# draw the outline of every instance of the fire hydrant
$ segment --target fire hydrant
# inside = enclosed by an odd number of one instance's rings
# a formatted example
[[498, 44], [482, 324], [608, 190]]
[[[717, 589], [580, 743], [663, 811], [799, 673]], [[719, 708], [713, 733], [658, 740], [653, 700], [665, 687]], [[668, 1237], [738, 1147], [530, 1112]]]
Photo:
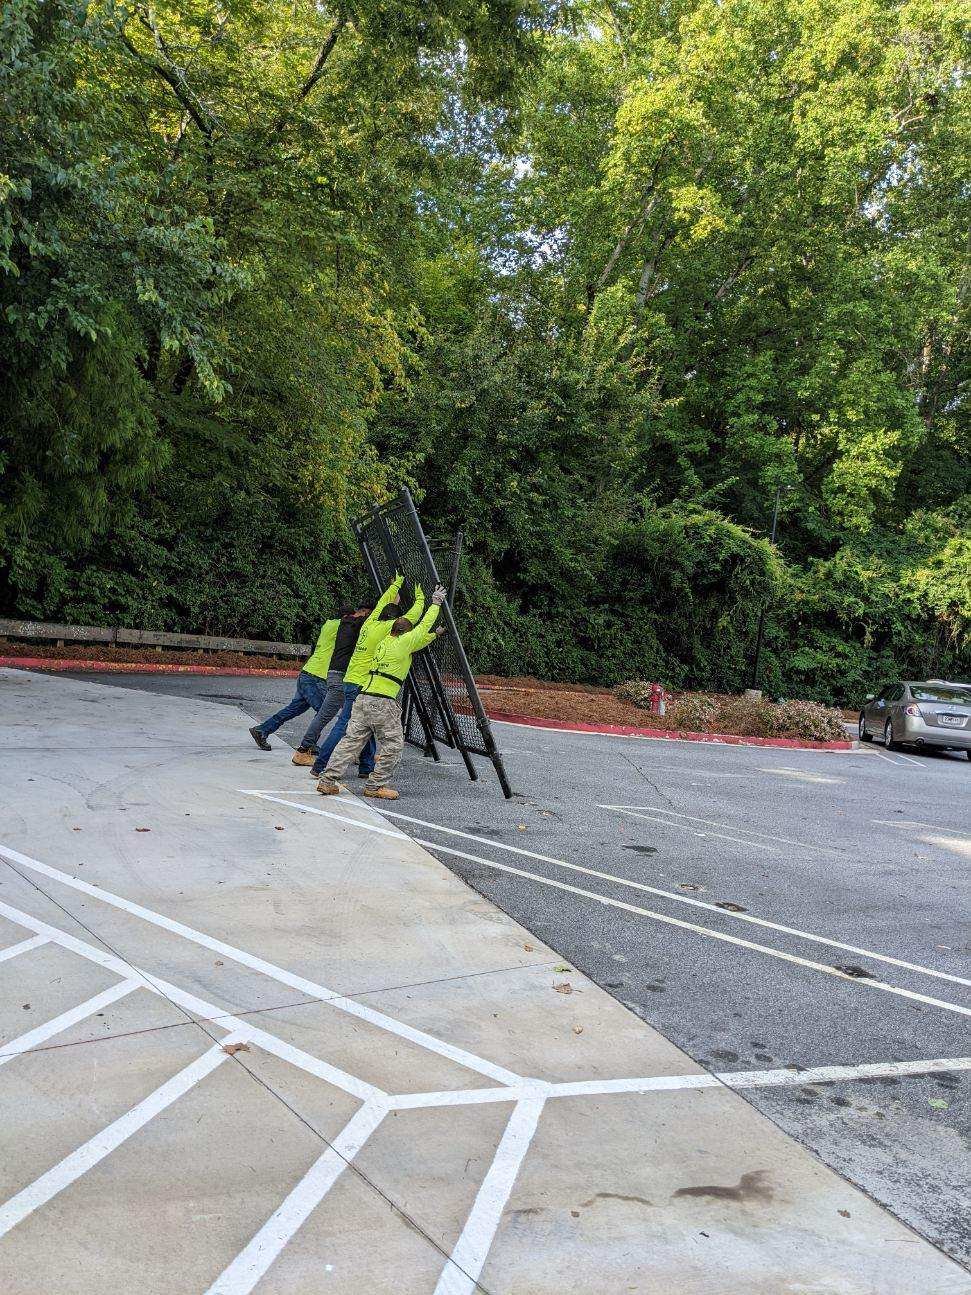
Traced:
[[649, 708], [651, 713], [662, 715], [665, 713], [665, 694], [661, 685], [657, 683], [652, 683], [649, 692]]

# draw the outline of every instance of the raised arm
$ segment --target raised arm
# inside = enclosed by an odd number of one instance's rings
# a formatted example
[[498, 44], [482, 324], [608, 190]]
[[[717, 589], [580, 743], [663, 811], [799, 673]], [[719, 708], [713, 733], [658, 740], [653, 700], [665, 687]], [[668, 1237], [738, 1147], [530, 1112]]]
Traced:
[[424, 595], [420, 585], [416, 583], [415, 588], [415, 600], [410, 608], [403, 615], [415, 625], [422, 616], [423, 610], [425, 603]]
[[403, 583], [404, 577], [401, 573], [397, 573], [393, 581], [380, 597], [364, 624], [371, 624], [380, 618], [381, 613], [388, 604], [399, 601], [400, 590]]
[[437, 586], [433, 595], [431, 603], [415, 628], [400, 637], [399, 642], [405, 643], [412, 652], [417, 651], [433, 642], [444, 629], [433, 629], [440, 612], [440, 608], [445, 596], [445, 590], [443, 586]]

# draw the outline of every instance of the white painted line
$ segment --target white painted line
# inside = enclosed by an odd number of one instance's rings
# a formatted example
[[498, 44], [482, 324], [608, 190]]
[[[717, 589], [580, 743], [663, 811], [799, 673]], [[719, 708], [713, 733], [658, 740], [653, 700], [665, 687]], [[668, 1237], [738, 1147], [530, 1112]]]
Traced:
[[755, 951], [862, 986], [886, 992], [971, 1017], [971, 1008], [933, 998], [875, 979], [852, 977], [829, 964], [823, 964], [691, 923], [561, 882], [435, 843], [416, 838], [417, 843], [430, 849], [445, 852], [553, 888], [572, 893], [609, 907], [613, 907], [669, 925]]
[[[348, 821], [346, 815], [325, 810], [319, 806], [294, 805], [292, 801], [282, 799], [280, 795], [256, 790], [241, 790], [240, 794], [254, 796], [260, 799], [299, 808], [303, 810], [344, 824]], [[377, 834], [387, 836], [395, 839], [410, 840], [406, 834], [382, 826], [373, 822], [368, 825]], [[355, 809], [367, 809], [364, 805], [355, 804]], [[313, 788], [314, 794], [319, 794]]]
[[475, 1289], [521, 1166], [533, 1137], [544, 1105], [543, 1096], [535, 1096], [518, 1101], [506, 1127], [492, 1163], [483, 1181], [459, 1239], [437, 1283], [434, 1295], [470, 1295]]
[[738, 1072], [719, 1076], [725, 1083], [734, 1088], [832, 1083], [861, 1079], [918, 1076], [934, 1073], [971, 1070], [971, 1057], [925, 1061], [889, 1062], [851, 1066], [818, 1067], [800, 1071]]
[[46, 937], [38, 936], [33, 936], [16, 944], [0, 950], [0, 962], [16, 957], [33, 949], [41, 947], [49, 942]]
[[912, 1077], [944, 1072], [971, 1071], [971, 1056], [904, 1062], [885, 1062], [854, 1065], [839, 1065], [799, 1070], [790, 1068], [749, 1072], [704, 1072], [615, 1079], [536, 1084], [531, 1088], [492, 1088], [457, 1090], [395, 1095], [389, 1099], [389, 1109], [414, 1109], [517, 1101], [537, 1094], [549, 1098], [635, 1092], [674, 1091], [682, 1089], [772, 1087], [845, 1082], [867, 1078]]
[[382, 1090], [315, 1057], [252, 1024], [241, 1020], [221, 1008], [158, 977], [151, 977], [139, 969], [130, 967], [115, 956], [79, 940], [29, 915], [0, 902], [0, 914], [36, 930], [51, 942], [118, 974], [130, 976], [135, 988], [144, 988], [166, 999], [190, 1015], [210, 1023], [220, 1030], [232, 1031], [255, 1043], [264, 1050], [358, 1097], [363, 1101], [384, 1096]]
[[661, 818], [643, 812], [630, 809], [622, 809], [618, 807], [602, 807], [613, 809], [628, 816], [685, 831], [701, 839], [707, 839], [713, 837], [725, 840], [751, 848], [756, 848], [772, 851], [775, 847], [765, 842], [754, 840], [750, 840], [709, 829], [704, 831], [693, 825], [675, 820]]
[[832, 1066], [798, 1070], [789, 1068], [762, 1071], [720, 1072], [610, 1080], [581, 1081], [550, 1084], [549, 1098], [719, 1088], [742, 1089], [847, 1082], [862, 1079], [919, 1076], [934, 1073], [971, 1070], [971, 1057], [909, 1062], [888, 1062], [847, 1066]]
[[874, 824], [891, 826], [897, 828], [911, 828], [915, 827], [950, 833], [958, 833], [958, 829], [953, 829], [921, 821], [900, 819], [890, 820], [873, 819], [869, 821]]
[[790, 845], [805, 849], [828, 853], [835, 853], [831, 848], [746, 828], [736, 824], [727, 823], [672, 810], [662, 806], [650, 805], [638, 805], [602, 804], [597, 807], [629, 813], [635, 811], [642, 812], [647, 811], [664, 816], [727, 829], [748, 836], [752, 836], [777, 843]]
[[[522, 1077], [502, 1067], [346, 997], [327, 987], [295, 974], [112, 893], [60, 871], [7, 847], [0, 846], [0, 857], [5, 856], [22, 866], [119, 909], [259, 972], [310, 997], [319, 998], [329, 1006], [364, 1020], [501, 1083], [518, 1084]], [[39, 933], [53, 932], [51, 938], [62, 944], [73, 939], [54, 928], [32, 920], [26, 924]], [[221, 1017], [224, 1013], [198, 999], [190, 999], [200, 1006], [188, 1009]], [[191, 997], [168, 985], [163, 994], [185, 1005]], [[108, 954], [94, 959], [107, 966], [125, 966]], [[385, 835], [385, 831], [371, 824], [360, 823], [356, 825]], [[150, 988], [167, 982], [146, 978]], [[72, 946], [79, 948], [91, 948], [74, 939]], [[325, 812], [303, 806], [296, 806], [306, 812]], [[360, 1081], [354, 1081], [359, 1086], [352, 1091], [360, 1092]], [[0, 913], [7, 907], [0, 902]], [[275, 1046], [286, 1046], [274, 1039]]]
[[210, 1049], [162, 1085], [132, 1109], [97, 1134], [0, 1207], [0, 1237], [87, 1172], [228, 1058], [221, 1045]]
[[75, 1007], [0, 1046], [0, 1066], [29, 1051], [53, 1036], [67, 1029], [136, 990], [144, 987], [140, 980], [126, 979], [112, 986]]
[[[922, 974], [971, 987], [970, 979], [878, 953], [874, 951], [745, 913], [736, 913], [720, 908], [715, 904], [623, 877], [568, 862], [549, 856], [393, 811], [384, 810], [385, 815], [393, 813], [395, 817], [433, 830], [474, 841], [569, 870], [707, 911], [719, 916], [752, 924]], [[299, 809], [306, 808], [294, 802], [282, 800], [278, 802]], [[445, 850], [444, 846], [418, 841], [432, 849]], [[347, 819], [358, 826], [367, 827], [362, 821]], [[602, 808], [621, 809], [617, 805]]]
[[925, 768], [923, 762], [900, 752], [896, 752], [898, 759], [917, 765], [918, 767]]
[[844, 778], [832, 777], [814, 772], [779, 766], [781, 767], [760, 767], [759, 772], [767, 772], [803, 781], [819, 784], [841, 784], [846, 782]]
[[876, 750], [872, 746], [867, 749], [869, 753], [893, 764], [897, 765], [899, 761], [884, 753]]
[[[311, 1167], [249, 1243], [210, 1286], [206, 1295], [248, 1295], [253, 1289], [352, 1160], [383, 1119], [388, 1109], [384, 1103], [376, 1101], [365, 1104], [348, 1123], [334, 1141]], [[322, 1263], [323, 1257], [318, 1255], [316, 1261]]]

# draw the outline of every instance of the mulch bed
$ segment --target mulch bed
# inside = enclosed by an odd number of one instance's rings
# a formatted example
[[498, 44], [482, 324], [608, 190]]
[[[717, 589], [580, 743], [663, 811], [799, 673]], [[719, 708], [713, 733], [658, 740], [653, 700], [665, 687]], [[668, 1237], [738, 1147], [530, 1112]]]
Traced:
[[[487, 711], [575, 723], [620, 725], [644, 728], [665, 728], [665, 719], [618, 698], [611, 690], [594, 685], [548, 682], [528, 676], [506, 678], [492, 675], [480, 675], [477, 680]], [[0, 656], [58, 660], [64, 659], [135, 664], [181, 666], [204, 666], [229, 670], [275, 670], [296, 675], [302, 663], [299, 659], [228, 651], [197, 651], [178, 649], [152, 649], [102, 644], [71, 644], [61, 647], [51, 644], [28, 643], [0, 637]], [[848, 719], [855, 720], [855, 712], [844, 712]]]
[[207, 651], [96, 644], [70, 643], [63, 647], [0, 638], [0, 656], [15, 656], [35, 658], [83, 660], [137, 664], [201, 665], [231, 669], [275, 669], [289, 671], [296, 675], [302, 663], [301, 658], [285, 657], [227, 651]]

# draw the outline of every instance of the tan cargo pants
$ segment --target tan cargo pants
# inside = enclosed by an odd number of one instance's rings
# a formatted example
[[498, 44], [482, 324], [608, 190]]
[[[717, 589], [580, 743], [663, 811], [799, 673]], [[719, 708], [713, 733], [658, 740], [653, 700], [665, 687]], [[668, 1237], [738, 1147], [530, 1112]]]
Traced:
[[341, 781], [352, 763], [356, 762], [372, 733], [378, 746], [374, 770], [366, 784], [366, 788], [375, 789], [389, 783], [401, 759], [404, 741], [400, 708], [397, 699], [360, 693], [355, 699], [345, 735], [335, 748], [323, 776], [328, 781]]

